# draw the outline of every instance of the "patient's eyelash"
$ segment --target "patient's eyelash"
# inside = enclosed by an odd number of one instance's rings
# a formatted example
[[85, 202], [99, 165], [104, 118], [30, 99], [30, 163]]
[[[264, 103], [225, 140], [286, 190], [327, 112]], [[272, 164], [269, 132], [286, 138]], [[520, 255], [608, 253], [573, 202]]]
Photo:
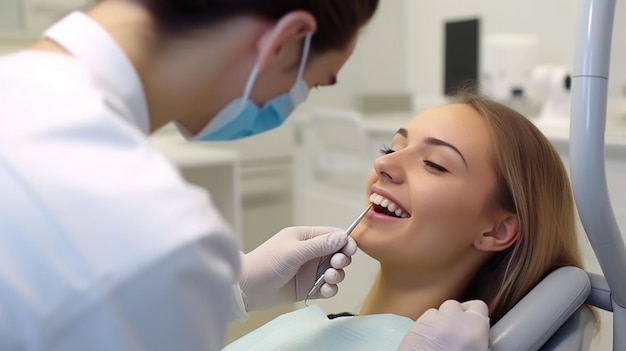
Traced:
[[380, 153], [383, 155], [387, 155], [392, 153], [396, 151], [394, 150], [389, 147], [385, 145], [381, 145], [383, 146], [380, 149]]
[[449, 172], [447, 169], [440, 165], [431, 161], [425, 160], [424, 159], [424, 164], [425, 162], [426, 166], [431, 168], [438, 172], [445, 173]]

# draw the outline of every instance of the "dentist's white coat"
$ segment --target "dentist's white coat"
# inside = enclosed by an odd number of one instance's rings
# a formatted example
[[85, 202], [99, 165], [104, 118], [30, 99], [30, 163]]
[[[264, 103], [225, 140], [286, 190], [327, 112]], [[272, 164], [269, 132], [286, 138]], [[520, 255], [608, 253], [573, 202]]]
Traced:
[[239, 272], [238, 251], [226, 225], [206, 193], [186, 183], [173, 166], [150, 145], [147, 139], [149, 126], [146, 102], [138, 75], [122, 52], [102, 29], [83, 14], [75, 13], [52, 28], [47, 34], [75, 56], [27, 51], [0, 58], [0, 350], [83, 351], [170, 350], [220, 350], [233, 310], [233, 287]]

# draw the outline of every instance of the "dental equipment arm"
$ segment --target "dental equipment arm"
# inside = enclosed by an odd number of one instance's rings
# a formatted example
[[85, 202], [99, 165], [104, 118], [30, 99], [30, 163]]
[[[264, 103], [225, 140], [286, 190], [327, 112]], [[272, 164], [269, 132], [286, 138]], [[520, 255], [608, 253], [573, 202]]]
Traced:
[[581, 220], [610, 289], [614, 321], [613, 350], [626, 350], [626, 335], [623, 331], [626, 326], [626, 255], [626, 249], [611, 206], [606, 180], [604, 150], [604, 136], [606, 125], [606, 111], [610, 54], [615, 0], [581, 0], [574, 67], [572, 78], [572, 109], [570, 139], [571, 175], [576, 204]]

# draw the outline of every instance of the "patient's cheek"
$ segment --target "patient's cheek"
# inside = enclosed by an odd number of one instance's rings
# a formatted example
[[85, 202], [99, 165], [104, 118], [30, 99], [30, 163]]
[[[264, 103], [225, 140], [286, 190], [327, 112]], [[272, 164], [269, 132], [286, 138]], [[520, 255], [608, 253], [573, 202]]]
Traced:
[[357, 227], [352, 233], [351, 236], [355, 241], [359, 249], [369, 255], [369, 250], [371, 250], [372, 246], [375, 246], [374, 241], [375, 241], [373, 237], [374, 233], [373, 233], [366, 228], [365, 229]]
[[392, 240], [390, 235], [385, 235], [376, 230], [370, 228], [358, 226], [351, 235], [357, 244], [358, 249], [374, 259], [378, 259], [385, 255], [385, 251], [393, 251], [394, 240]]
[[352, 232], [350, 236], [354, 239], [359, 247], [361, 247], [362, 242], [367, 239], [368, 238], [366, 237], [378, 235], [374, 232], [376, 231], [369, 227], [367, 222], [366, 221], [362, 221]]
[[351, 234], [350, 236], [353, 238], [359, 247], [361, 246], [359, 240], [360, 242], [361, 236], [361, 230], [357, 227]]

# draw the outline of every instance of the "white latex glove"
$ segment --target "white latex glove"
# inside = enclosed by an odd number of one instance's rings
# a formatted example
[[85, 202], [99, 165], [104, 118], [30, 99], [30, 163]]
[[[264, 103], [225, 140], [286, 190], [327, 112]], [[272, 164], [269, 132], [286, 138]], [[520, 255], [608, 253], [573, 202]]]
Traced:
[[454, 300], [447, 300], [437, 309], [429, 309], [417, 320], [404, 337], [397, 351], [488, 351], [488, 335], [489, 329], [488, 306], [482, 301], [476, 300], [460, 303]]
[[338, 289], [337, 284], [343, 280], [345, 276], [343, 269], [351, 263], [351, 256], [355, 254], [357, 247], [356, 242], [345, 234], [344, 229], [332, 227], [290, 227], [282, 230], [254, 250], [242, 256], [242, 271], [239, 281], [243, 294], [243, 299], [247, 311], [265, 309], [284, 304], [303, 300], [315, 282], [317, 269], [320, 262], [324, 257], [333, 254], [331, 261], [332, 268], [325, 270], [325, 278], [326, 282], [312, 299], [322, 297], [326, 298], [334, 296]]

